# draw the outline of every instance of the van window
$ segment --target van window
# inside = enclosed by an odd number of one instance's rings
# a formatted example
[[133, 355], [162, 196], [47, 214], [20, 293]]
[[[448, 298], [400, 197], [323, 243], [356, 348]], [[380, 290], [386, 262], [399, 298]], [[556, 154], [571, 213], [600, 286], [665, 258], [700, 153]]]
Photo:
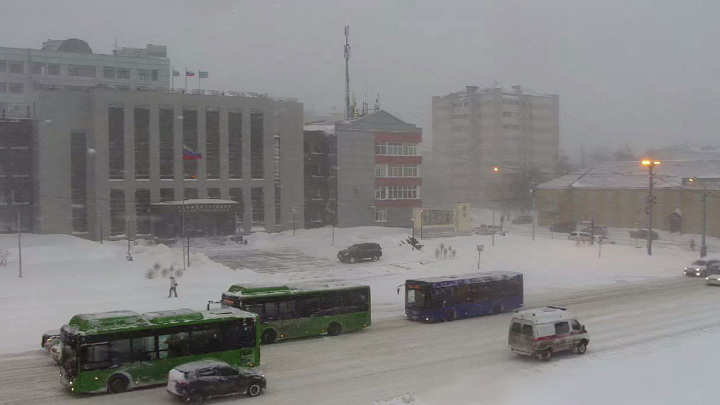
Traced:
[[569, 333], [569, 326], [568, 322], [564, 321], [565, 322], [561, 322], [555, 323], [555, 334], [558, 335], [565, 334]]
[[522, 329], [522, 325], [519, 323], [513, 323], [511, 327], [511, 332], [520, 334]]
[[522, 335], [532, 337], [534, 336], [533, 329], [532, 325], [523, 325], [522, 331]]
[[579, 322], [577, 320], [573, 319], [572, 322], [572, 328], [574, 331], [578, 331], [581, 330], [581, 326]]

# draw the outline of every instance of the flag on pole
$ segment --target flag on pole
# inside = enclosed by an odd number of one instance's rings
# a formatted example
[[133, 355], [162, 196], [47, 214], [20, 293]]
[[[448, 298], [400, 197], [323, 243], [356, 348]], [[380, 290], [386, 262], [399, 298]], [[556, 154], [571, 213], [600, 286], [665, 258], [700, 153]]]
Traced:
[[186, 69], [186, 74], [185, 72], [186, 77], [193, 77], [195, 76], [195, 72], [193, 71], [187, 71]]
[[199, 70], [199, 78], [203, 78], [207, 79], [209, 76], [209, 72], [207, 71], [203, 71]]
[[178, 77], [180, 76], [180, 72], [174, 69], [172, 71], [173, 77]]
[[198, 160], [202, 159], [202, 154], [197, 152], [183, 144], [183, 160]]

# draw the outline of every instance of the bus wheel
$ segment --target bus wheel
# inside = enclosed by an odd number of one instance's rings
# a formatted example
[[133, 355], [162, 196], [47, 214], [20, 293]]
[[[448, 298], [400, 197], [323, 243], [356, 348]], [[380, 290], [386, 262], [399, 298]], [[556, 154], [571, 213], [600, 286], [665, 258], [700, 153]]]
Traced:
[[340, 324], [336, 322], [331, 322], [333, 323], [330, 323], [327, 329], [327, 331], [328, 335], [332, 336], [336, 336], [340, 334], [342, 329], [342, 328]]
[[108, 382], [107, 389], [109, 393], [121, 393], [127, 391], [129, 384], [127, 377], [120, 375], [116, 375], [110, 378]]
[[271, 344], [275, 342], [277, 338], [277, 332], [273, 329], [266, 329], [262, 334], [261, 339], [261, 343], [266, 344]]
[[495, 305], [493, 308], [493, 314], [496, 315], [501, 313], [502, 311], [502, 306], [498, 305]]
[[450, 322], [456, 319], [456, 315], [454, 311], [452, 310], [448, 310], [445, 314], [445, 320], [446, 322]]

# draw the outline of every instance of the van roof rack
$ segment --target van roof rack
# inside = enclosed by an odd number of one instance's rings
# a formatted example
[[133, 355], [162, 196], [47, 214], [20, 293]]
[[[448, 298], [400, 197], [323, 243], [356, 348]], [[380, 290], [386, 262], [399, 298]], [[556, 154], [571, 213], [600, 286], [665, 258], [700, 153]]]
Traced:
[[564, 311], [567, 309], [564, 307], [553, 306], [549, 305], [548, 308], [561, 310]]

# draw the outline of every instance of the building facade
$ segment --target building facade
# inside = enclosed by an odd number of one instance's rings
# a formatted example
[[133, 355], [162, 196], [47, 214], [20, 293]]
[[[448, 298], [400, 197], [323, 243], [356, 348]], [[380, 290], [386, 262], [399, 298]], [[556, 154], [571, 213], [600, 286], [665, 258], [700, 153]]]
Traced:
[[368, 226], [370, 225], [408, 227], [412, 226], [413, 208], [422, 206], [421, 194], [422, 182], [422, 159], [418, 153], [418, 144], [422, 142], [422, 131], [419, 127], [402, 121], [383, 110], [379, 110], [366, 116], [336, 123], [335, 127], [337, 158], [337, 225], [343, 227]]
[[[264, 231], [273, 232], [293, 228], [293, 220], [303, 221], [303, 205], [302, 104], [295, 101], [231, 92], [195, 91], [191, 94], [173, 91], [101, 87], [72, 87], [41, 91], [36, 105], [37, 123], [37, 156], [40, 163], [36, 177], [37, 189], [35, 227], [41, 233], [70, 233], [96, 240], [101, 237], [152, 237], [153, 205], [162, 212], [175, 201], [193, 200], [193, 207], [200, 207], [209, 200], [222, 200], [216, 205], [232, 210], [238, 232]], [[216, 232], [229, 233], [227, 224], [196, 223], [206, 234]], [[229, 218], [226, 211], [216, 218]]]
[[[555, 172], [559, 159], [559, 97], [555, 95], [541, 95], [524, 93], [520, 86], [513, 86], [510, 91], [499, 87], [480, 89], [476, 86], [467, 86], [464, 91], [432, 98], [433, 148], [433, 170], [437, 170], [436, 175], [443, 180], [443, 197], [447, 203], [464, 201], [481, 202], [490, 198], [488, 192], [496, 182], [524, 170], [537, 170], [547, 174]], [[499, 175], [492, 170], [495, 165], [499, 168]]]
[[[649, 171], [637, 161], [627, 162], [608, 162], [597, 164], [583, 173], [562, 176], [538, 186], [535, 195], [539, 226], [548, 226], [553, 223], [568, 222], [579, 224], [583, 221], [594, 220], [595, 224], [621, 228], [647, 228], [648, 222], [647, 206]], [[655, 168], [654, 191], [656, 202], [653, 208], [653, 228], [670, 231], [676, 230], [682, 233], [701, 234], [703, 221], [703, 194], [707, 194], [707, 235], [720, 237], [720, 207], [720, 203], [717, 198], [720, 194], [720, 160], [700, 161], [662, 161], [661, 165]], [[695, 178], [697, 182], [688, 182], [689, 178]]]
[[305, 126], [304, 135], [304, 190], [305, 228], [315, 228], [330, 225], [336, 225], [337, 215], [337, 175], [336, 171], [337, 163], [335, 124], [315, 125], [311, 124]]
[[13, 232], [18, 231], [18, 219], [20, 230], [27, 232], [33, 231], [33, 222], [35, 202], [35, 174], [37, 169], [35, 152], [36, 126], [34, 120], [19, 118], [0, 118], [0, 233]]
[[113, 86], [170, 88], [170, 63], [165, 45], [148, 45], [144, 48], [122, 48], [114, 50], [112, 54], [95, 54], [85, 41], [75, 39], [67, 40], [47, 40], [40, 49], [29, 49], [0, 47], [0, 116], [15, 117], [30, 117], [41, 88], [56, 86], [97, 86], [102, 85]]

